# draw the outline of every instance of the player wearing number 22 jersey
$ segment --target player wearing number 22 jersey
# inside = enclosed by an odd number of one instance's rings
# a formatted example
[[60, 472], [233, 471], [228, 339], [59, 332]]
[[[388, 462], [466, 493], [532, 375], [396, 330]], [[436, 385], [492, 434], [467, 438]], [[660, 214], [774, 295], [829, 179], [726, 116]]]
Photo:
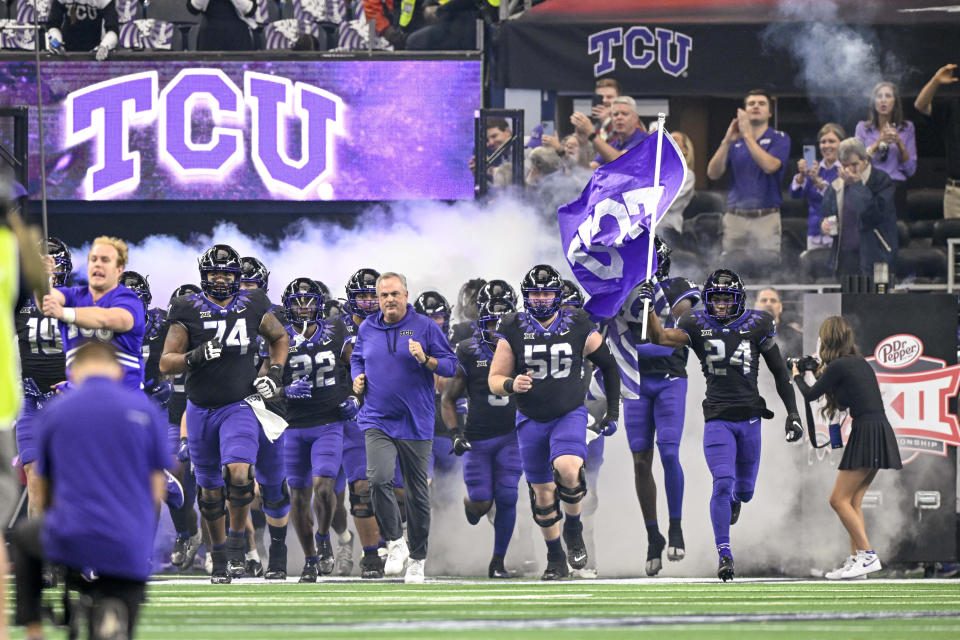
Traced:
[[[663, 329], [656, 314], [651, 311], [649, 321], [651, 342], [673, 347], [690, 346], [701, 362], [707, 385], [703, 406], [705, 423], [703, 443], [705, 456], [713, 478], [710, 512], [719, 559], [718, 577], [725, 582], [735, 577], [728, 530], [738, 520], [741, 504], [753, 498], [761, 450], [761, 420], [774, 417], [760, 395], [757, 382], [759, 358], [761, 354], [775, 379], [777, 391], [788, 412], [785, 429], [788, 442], [796, 442], [803, 434], [788, 371], [775, 340], [776, 328], [773, 318], [769, 313], [745, 308], [744, 287], [737, 273], [726, 269], [719, 269], [709, 276], [703, 287], [704, 309], [689, 310], [681, 317], [676, 329]], [[645, 282], [640, 287], [639, 296], [653, 300], [654, 284]]]
[[[170, 324], [160, 363], [161, 373], [168, 374], [187, 373], [185, 385], [188, 400], [186, 414], [189, 453], [200, 489], [198, 501], [203, 517], [209, 522], [212, 542], [213, 570], [211, 581], [218, 584], [229, 583], [232, 576], [243, 575], [246, 540], [244, 531], [254, 493], [254, 464], [257, 459], [260, 425], [252, 407], [244, 399], [255, 392], [267, 401], [281, 394], [282, 374], [288, 355], [289, 335], [270, 310], [271, 304], [262, 290], [240, 290], [240, 257], [229, 245], [215, 245], [200, 258], [201, 293], [184, 296], [173, 301], [168, 317]], [[256, 337], [259, 333], [270, 343], [270, 364], [268, 374], [258, 377], [254, 365], [257, 354]], [[257, 467], [257, 480], [276, 471]], [[227, 504], [229, 508], [229, 529], [225, 528], [224, 517]]]
[[[548, 564], [542, 579], [551, 580], [566, 577], [569, 573], [567, 562], [575, 569], [582, 569], [588, 560], [580, 519], [583, 499], [587, 491], [585, 471], [587, 411], [584, 405], [586, 390], [582, 379], [583, 358], [588, 358], [602, 371], [607, 392], [607, 412], [601, 421], [605, 427], [619, 418], [620, 380], [616, 364], [593, 323], [584, 311], [561, 309], [563, 283], [558, 272], [550, 265], [538, 265], [528, 271], [521, 284], [525, 311], [502, 316], [496, 330], [499, 337], [488, 380], [491, 392], [503, 396], [516, 394], [517, 411], [516, 424], [522, 467], [529, 485], [534, 520], [541, 527], [548, 549]], [[566, 517], [563, 529], [566, 554], [560, 542], [561, 500]]]

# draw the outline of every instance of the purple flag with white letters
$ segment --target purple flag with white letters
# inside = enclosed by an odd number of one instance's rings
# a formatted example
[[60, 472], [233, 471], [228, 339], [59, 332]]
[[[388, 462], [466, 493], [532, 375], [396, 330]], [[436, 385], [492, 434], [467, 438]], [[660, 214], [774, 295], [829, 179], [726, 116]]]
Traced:
[[[607, 318], [616, 315], [632, 289], [651, 274], [647, 272], [648, 243], [652, 242], [650, 227], [663, 216], [678, 194], [685, 178], [686, 164], [671, 136], [664, 132], [662, 147], [659, 187], [654, 185], [658, 135], [654, 134], [616, 160], [598, 168], [578, 199], [558, 208], [558, 220], [563, 250], [576, 278], [590, 297], [584, 308], [595, 318]], [[656, 268], [655, 254], [652, 269]]]

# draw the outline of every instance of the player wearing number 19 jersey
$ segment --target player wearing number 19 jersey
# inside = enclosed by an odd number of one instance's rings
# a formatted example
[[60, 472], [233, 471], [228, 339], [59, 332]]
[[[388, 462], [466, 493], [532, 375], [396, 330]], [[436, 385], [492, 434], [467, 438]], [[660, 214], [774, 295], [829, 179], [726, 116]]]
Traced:
[[[760, 395], [757, 382], [759, 358], [761, 354], [775, 379], [777, 392], [788, 411], [785, 429], [788, 443], [800, 440], [802, 430], [790, 377], [775, 340], [776, 329], [773, 317], [765, 311], [746, 309], [744, 288], [738, 274], [726, 269], [719, 269], [708, 277], [703, 287], [704, 309], [690, 310], [680, 317], [677, 329], [663, 329], [656, 314], [652, 310], [648, 317], [651, 342], [674, 347], [689, 345], [700, 360], [707, 385], [704, 403], [704, 453], [713, 478], [710, 512], [719, 559], [718, 577], [726, 582], [735, 576], [728, 529], [738, 520], [741, 504], [753, 498], [760, 457], [761, 441], [761, 418], [770, 419], [773, 415]], [[640, 296], [653, 300], [654, 286], [648, 282], [641, 285]]]
[[587, 455], [586, 438], [587, 411], [584, 405], [586, 390], [582, 378], [583, 358], [588, 358], [602, 370], [607, 394], [607, 412], [601, 421], [605, 426], [619, 418], [619, 373], [615, 362], [590, 318], [582, 310], [561, 310], [563, 284], [558, 272], [550, 265], [537, 265], [527, 272], [521, 284], [525, 312], [502, 316], [497, 327], [498, 341], [488, 380], [491, 392], [502, 396], [517, 395], [517, 430], [522, 466], [529, 485], [534, 519], [541, 528], [548, 547], [548, 563], [542, 579], [549, 580], [567, 577], [567, 556], [560, 541], [561, 500], [567, 516], [563, 530], [571, 567], [582, 569], [588, 560], [580, 520], [583, 499], [587, 491], [583, 464]]
[[[289, 344], [288, 334], [270, 310], [270, 302], [261, 290], [239, 291], [240, 261], [237, 252], [227, 245], [215, 245], [200, 258], [201, 293], [185, 296], [174, 301], [169, 314], [170, 325], [160, 364], [160, 371], [168, 375], [186, 371], [188, 447], [200, 489], [198, 501], [203, 517], [208, 520], [212, 541], [213, 570], [211, 582], [230, 583], [232, 574], [243, 574], [246, 540], [244, 532], [251, 502], [254, 498], [254, 475], [252, 465], [256, 462], [261, 428], [252, 406], [243, 400], [255, 390], [266, 401], [279, 395]], [[257, 334], [264, 336], [270, 344], [270, 366], [268, 374], [258, 377], [254, 365]], [[224, 517], [227, 503], [229, 507], [229, 531], [225, 528]], [[257, 469], [258, 474], [273, 471]]]
[[[33, 517], [39, 515], [34, 496], [39, 487], [37, 477], [34, 472], [37, 454], [34, 442], [34, 427], [37, 413], [46, 399], [53, 393], [52, 386], [65, 380], [65, 358], [59, 324], [57, 319], [44, 316], [31, 297], [17, 310], [15, 318], [24, 391], [24, 399], [16, 423], [16, 435], [18, 455], [27, 478], [28, 504], [28, 516]], [[54, 287], [63, 286], [72, 269], [71, 255], [65, 244], [54, 236], [47, 240], [47, 254], [53, 258], [55, 263], [52, 283]]]

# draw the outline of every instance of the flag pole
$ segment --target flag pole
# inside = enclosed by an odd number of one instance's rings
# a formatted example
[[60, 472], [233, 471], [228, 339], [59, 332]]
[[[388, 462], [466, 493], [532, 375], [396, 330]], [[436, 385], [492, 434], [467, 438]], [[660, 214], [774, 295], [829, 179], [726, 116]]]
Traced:
[[[665, 113], [658, 113], [657, 142], [653, 187], [658, 190], [660, 186], [660, 175], [663, 139], [665, 123]], [[657, 224], [657, 211], [656, 209], [650, 213], [650, 225], [649, 230], [650, 236], [648, 244], [647, 267], [646, 272], [649, 278], [652, 274], [652, 265], [653, 261], [655, 229]], [[649, 305], [650, 301], [646, 299], [644, 301], [641, 336], [641, 340], [646, 340], [647, 336]], [[659, 197], [657, 203], [659, 205]]]

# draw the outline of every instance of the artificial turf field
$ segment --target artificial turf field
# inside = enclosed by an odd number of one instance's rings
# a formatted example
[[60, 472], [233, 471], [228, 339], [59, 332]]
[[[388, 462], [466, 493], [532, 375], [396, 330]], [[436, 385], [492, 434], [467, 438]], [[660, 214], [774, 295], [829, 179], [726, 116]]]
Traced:
[[647, 634], [684, 638], [883, 638], [960, 638], [960, 580], [871, 580], [839, 583], [823, 581], [741, 579], [725, 584], [706, 579], [582, 580], [550, 583], [528, 580], [505, 581], [432, 579], [418, 586], [392, 582], [339, 579], [299, 586], [292, 577], [285, 585], [246, 579], [231, 585], [211, 585], [205, 578], [156, 581], [151, 585], [136, 637], [144, 639], [204, 640], [214, 638], [245, 640], [340, 638], [470, 638], [624, 638]]

